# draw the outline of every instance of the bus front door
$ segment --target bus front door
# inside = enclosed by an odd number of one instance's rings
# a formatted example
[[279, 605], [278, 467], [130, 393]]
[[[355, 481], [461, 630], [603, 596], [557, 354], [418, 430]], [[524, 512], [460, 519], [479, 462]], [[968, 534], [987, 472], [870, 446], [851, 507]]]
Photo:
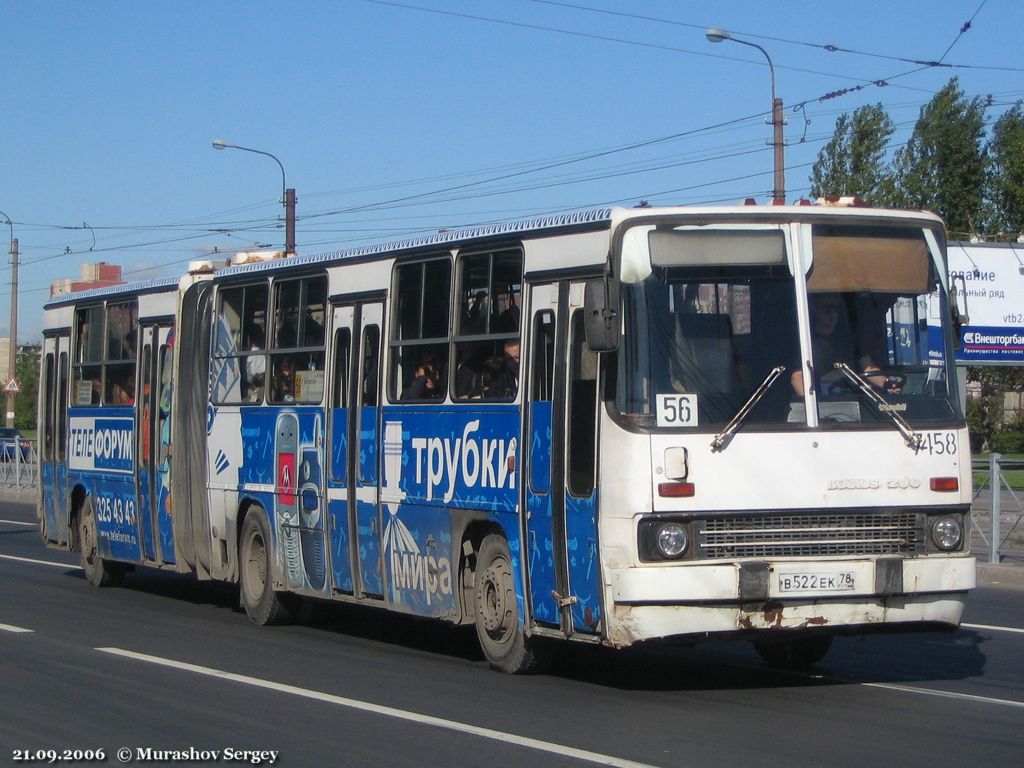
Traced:
[[381, 302], [370, 301], [350, 306], [338, 306], [333, 309], [333, 363], [330, 402], [330, 448], [328, 494], [329, 539], [334, 589], [360, 597], [383, 598], [381, 546], [382, 539], [378, 482], [379, 379], [383, 306]]
[[531, 617], [538, 625], [559, 628], [566, 633], [600, 633], [601, 602], [598, 552], [596, 488], [597, 358], [586, 346], [583, 336], [583, 284], [565, 282], [535, 285], [530, 288], [530, 318], [526, 386], [523, 398], [525, 413], [524, 479], [526, 515], [526, 557]]
[[45, 337], [43, 344], [43, 390], [40, 394], [42, 405], [37, 455], [42, 506], [42, 523], [46, 540], [60, 544], [67, 544], [69, 539], [69, 502], [67, 494], [67, 441], [70, 351], [70, 337], [66, 334]]
[[139, 527], [141, 538], [143, 559], [159, 563], [174, 562], [173, 535], [169, 505], [170, 464], [169, 441], [169, 424], [172, 328], [168, 325], [142, 325], [141, 332], [140, 376], [137, 403], [137, 481]]

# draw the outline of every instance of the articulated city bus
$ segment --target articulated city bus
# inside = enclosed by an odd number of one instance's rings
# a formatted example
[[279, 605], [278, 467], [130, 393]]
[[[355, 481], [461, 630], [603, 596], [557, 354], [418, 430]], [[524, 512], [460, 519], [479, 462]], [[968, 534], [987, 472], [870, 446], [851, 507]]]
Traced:
[[942, 222], [932, 214], [829, 206], [610, 209], [521, 222], [318, 256], [259, 258], [215, 271], [198, 267], [182, 278], [56, 297], [46, 306], [40, 411], [43, 463], [40, 522], [47, 543], [80, 551], [90, 583], [111, 585], [131, 566], [160, 567], [240, 584], [241, 605], [256, 624], [286, 621], [304, 598], [353, 602], [474, 626], [490, 665], [511, 673], [543, 668], [555, 638], [620, 647], [650, 640], [748, 639], [770, 663], [809, 664], [821, 660], [835, 634], [957, 625], [976, 570], [968, 550], [971, 486], [969, 443], [954, 372], [950, 295]]

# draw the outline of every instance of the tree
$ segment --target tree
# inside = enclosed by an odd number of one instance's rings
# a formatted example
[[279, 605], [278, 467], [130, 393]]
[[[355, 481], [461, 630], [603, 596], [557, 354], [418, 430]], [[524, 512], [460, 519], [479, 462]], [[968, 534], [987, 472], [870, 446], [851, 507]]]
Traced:
[[26, 347], [18, 353], [16, 361], [16, 378], [21, 391], [15, 396], [15, 426], [22, 431], [35, 431], [37, 424], [38, 384], [40, 370], [39, 351], [37, 347]]
[[922, 109], [912, 135], [905, 147], [897, 151], [894, 162], [896, 174], [896, 202], [903, 207], [931, 210], [944, 218], [948, 229], [955, 235], [972, 234], [980, 230], [984, 217], [984, 197], [987, 163], [984, 141], [986, 101], [979, 96], [968, 100], [953, 77]]
[[991, 164], [989, 194], [993, 209], [992, 231], [1018, 235], [1024, 232], [1024, 109], [1019, 101], [994, 124], [988, 150]]
[[886, 146], [894, 130], [893, 123], [880, 104], [862, 106], [850, 114], [844, 113], [837, 119], [833, 137], [819, 153], [811, 174], [811, 194], [813, 198], [834, 195], [858, 195], [867, 203], [874, 205], [889, 205], [892, 197], [891, 175], [886, 163]]

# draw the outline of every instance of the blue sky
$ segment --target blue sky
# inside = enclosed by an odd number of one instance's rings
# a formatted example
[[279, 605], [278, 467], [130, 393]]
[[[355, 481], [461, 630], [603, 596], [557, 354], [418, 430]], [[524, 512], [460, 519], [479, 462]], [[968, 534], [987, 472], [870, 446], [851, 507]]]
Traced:
[[[0, 133], [0, 210], [10, 216], [20, 242], [19, 341], [39, 339], [42, 307], [53, 279], [78, 276], [81, 262], [118, 262], [132, 279], [177, 274], [190, 259], [283, 243], [280, 169], [267, 157], [210, 146], [216, 137], [278, 156], [298, 197], [297, 251], [307, 254], [423, 235], [437, 230], [603, 205], [733, 203], [751, 196], [767, 202], [772, 186], [768, 68], [758, 50], [732, 42], [708, 43], [704, 29], [717, 26], [766, 48], [775, 65], [778, 95], [786, 102], [786, 185], [790, 200], [807, 193], [810, 165], [831, 134], [838, 114], [880, 102], [897, 125], [896, 143], [906, 142], [921, 107], [955, 74], [968, 96], [992, 94], [991, 120], [1024, 96], [1024, 4], [1017, 0], [862, 0], [846, 3], [626, 0], [449, 0], [262, 2], [39, 2], [0, 0], [4, 31]], [[11, 268], [0, 268], [0, 333], [6, 333]], [[922, 67], [911, 60], [956, 65]]]

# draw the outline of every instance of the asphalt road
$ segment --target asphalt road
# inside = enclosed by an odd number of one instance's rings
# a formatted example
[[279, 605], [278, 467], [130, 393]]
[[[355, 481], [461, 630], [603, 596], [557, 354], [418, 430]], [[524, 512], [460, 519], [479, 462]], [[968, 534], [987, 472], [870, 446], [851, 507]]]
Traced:
[[1, 502], [0, 515], [0, 764], [39, 765], [36, 752], [103, 749], [104, 758], [62, 764], [119, 765], [118, 750], [128, 750], [131, 764], [337, 766], [640, 766], [718, 768], [733, 766], [1010, 766], [1020, 764], [1024, 740], [1024, 586], [984, 586], [974, 591], [960, 632], [841, 638], [813, 674], [784, 673], [766, 668], [746, 643], [713, 643], [687, 648], [657, 646], [613, 652], [592, 648], [564, 648], [551, 675], [513, 678], [489, 671], [469, 631], [358, 608], [319, 606], [305, 625], [258, 629], [238, 609], [235, 588], [147, 570], [128, 575], [123, 588], [100, 590], [89, 587], [77, 565], [77, 555], [42, 547], [30, 505]]

